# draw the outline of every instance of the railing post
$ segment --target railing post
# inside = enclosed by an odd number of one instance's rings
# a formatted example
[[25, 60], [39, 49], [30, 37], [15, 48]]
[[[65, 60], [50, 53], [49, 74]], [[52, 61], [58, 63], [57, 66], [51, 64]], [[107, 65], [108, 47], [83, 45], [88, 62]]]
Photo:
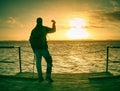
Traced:
[[106, 58], [106, 72], [108, 72], [108, 64], [109, 58], [108, 60], [109, 56], [109, 47], [107, 47], [107, 51]]
[[19, 55], [19, 61], [20, 73], [22, 72], [22, 68], [21, 61], [21, 49], [22, 48], [18, 47]]

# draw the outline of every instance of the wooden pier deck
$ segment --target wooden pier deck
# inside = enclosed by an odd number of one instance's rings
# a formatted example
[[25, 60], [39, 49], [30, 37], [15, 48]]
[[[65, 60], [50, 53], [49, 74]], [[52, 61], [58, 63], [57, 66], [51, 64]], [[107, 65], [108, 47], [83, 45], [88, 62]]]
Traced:
[[[46, 81], [44, 81], [40, 83], [38, 81], [36, 72], [33, 76], [33, 73], [25, 72], [22, 73], [19, 73], [14, 76], [10, 76], [0, 75], [0, 91], [120, 91], [120, 76], [113, 76], [112, 74], [104, 72], [98, 73], [71, 73], [57, 74], [53, 74], [54, 83], [49, 83]], [[45, 74], [44, 75], [45, 77]]]

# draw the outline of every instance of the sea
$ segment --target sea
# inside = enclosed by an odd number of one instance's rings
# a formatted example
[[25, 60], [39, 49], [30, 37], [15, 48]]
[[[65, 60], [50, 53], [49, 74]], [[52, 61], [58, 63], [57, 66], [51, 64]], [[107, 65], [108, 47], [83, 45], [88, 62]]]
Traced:
[[[89, 73], [102, 72], [106, 72], [107, 64], [107, 57], [108, 59], [108, 71], [114, 75], [119, 75], [120, 73], [120, 40], [110, 40], [98, 41], [95, 40], [91, 41], [48, 41], [49, 50], [52, 56], [53, 60], [53, 66], [52, 73]], [[33, 72], [37, 74], [35, 61], [34, 54], [28, 41], [1, 41], [0, 44], [0, 75], [14, 75], [20, 72], [19, 55], [19, 46], [20, 48], [21, 62], [22, 72]], [[44, 58], [42, 58], [42, 68], [43, 72], [46, 72], [46, 62]], [[16, 48], [5, 48], [11, 46]], [[108, 48], [108, 52], [107, 50]]]

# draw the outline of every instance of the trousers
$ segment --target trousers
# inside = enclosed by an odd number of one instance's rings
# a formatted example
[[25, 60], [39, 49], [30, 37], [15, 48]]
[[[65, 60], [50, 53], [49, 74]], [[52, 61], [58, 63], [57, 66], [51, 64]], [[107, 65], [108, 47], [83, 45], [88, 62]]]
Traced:
[[42, 65], [41, 62], [43, 56], [47, 64], [46, 71], [46, 78], [51, 78], [52, 66], [52, 58], [47, 48], [45, 49], [35, 49], [34, 51], [36, 62], [36, 67], [38, 74], [39, 77], [42, 78]]

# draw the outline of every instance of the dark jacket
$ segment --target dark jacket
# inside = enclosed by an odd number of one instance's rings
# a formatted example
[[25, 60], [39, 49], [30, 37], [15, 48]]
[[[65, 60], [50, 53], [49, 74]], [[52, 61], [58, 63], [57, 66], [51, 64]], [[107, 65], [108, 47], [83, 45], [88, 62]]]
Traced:
[[34, 49], [41, 49], [48, 48], [46, 36], [47, 36], [47, 33], [55, 32], [51, 30], [54, 30], [51, 28], [49, 28], [45, 26], [41, 26], [37, 27], [37, 26], [32, 30], [31, 35], [29, 40], [32, 48], [34, 52]]

